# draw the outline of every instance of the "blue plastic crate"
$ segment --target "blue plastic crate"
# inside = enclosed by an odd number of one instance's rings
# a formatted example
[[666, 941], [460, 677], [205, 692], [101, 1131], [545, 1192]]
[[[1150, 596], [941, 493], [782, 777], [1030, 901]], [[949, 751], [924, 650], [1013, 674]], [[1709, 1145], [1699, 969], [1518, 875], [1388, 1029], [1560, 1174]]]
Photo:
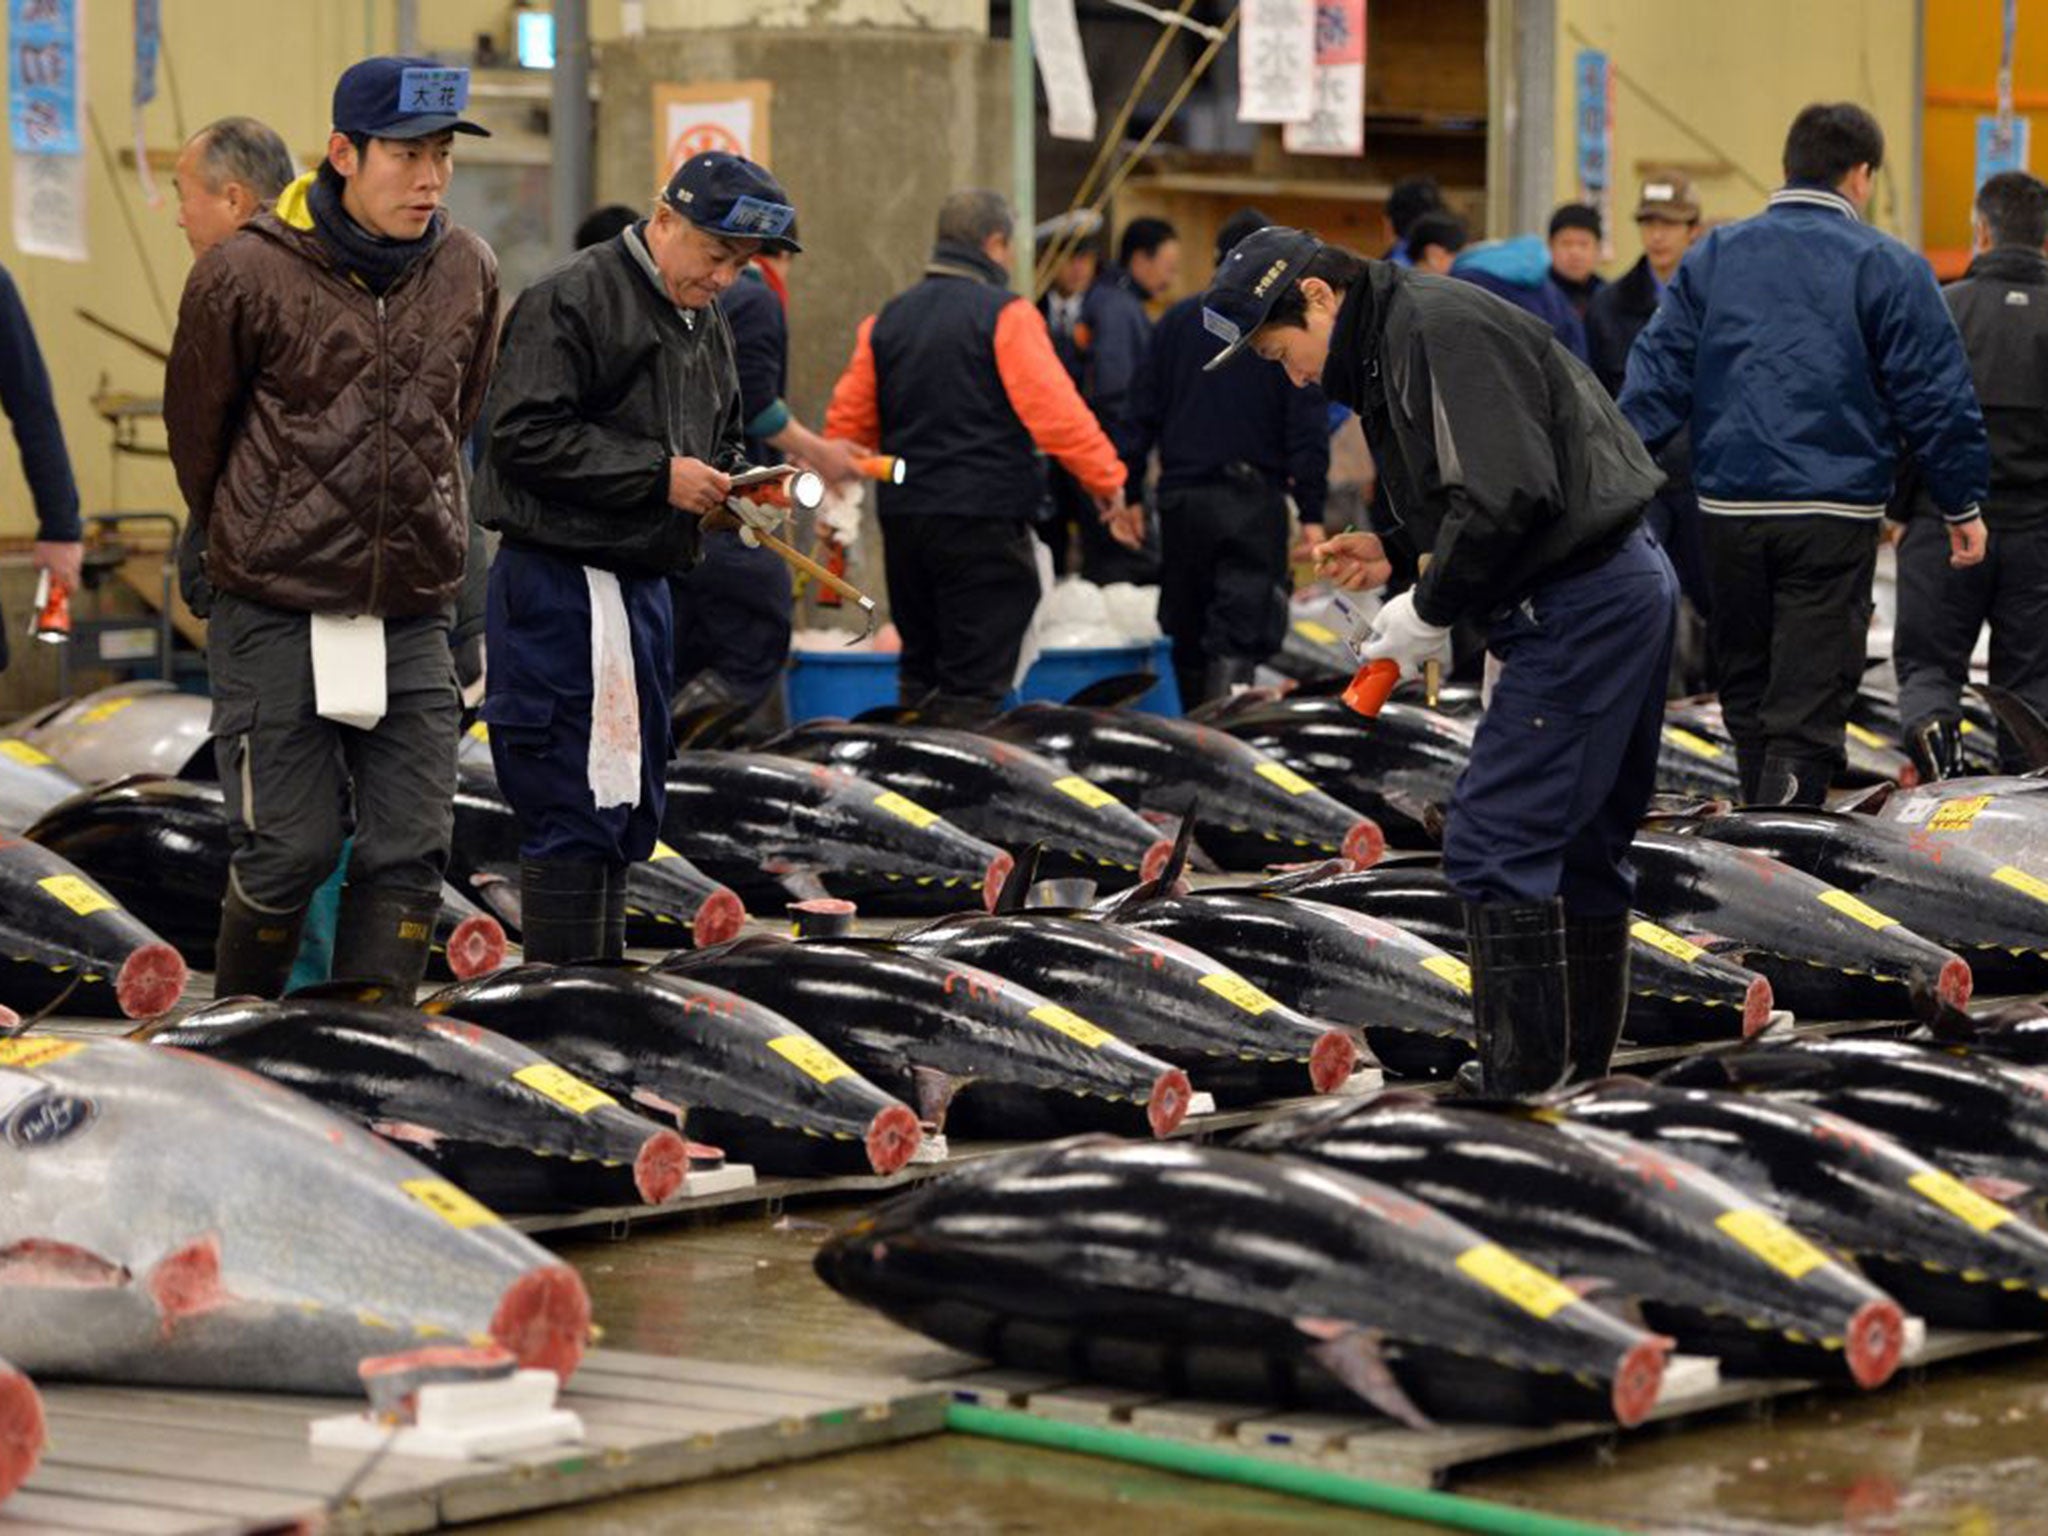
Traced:
[[[897, 701], [897, 662], [895, 654], [858, 651], [799, 651], [792, 653], [786, 681], [791, 722], [819, 718], [851, 718], [866, 710]], [[1160, 680], [1134, 707], [1151, 712], [1179, 715], [1181, 707], [1171, 665], [1170, 642], [1163, 640], [1118, 647], [1053, 649], [1042, 653], [1011, 700], [1063, 700], [1095, 680], [1150, 669]]]

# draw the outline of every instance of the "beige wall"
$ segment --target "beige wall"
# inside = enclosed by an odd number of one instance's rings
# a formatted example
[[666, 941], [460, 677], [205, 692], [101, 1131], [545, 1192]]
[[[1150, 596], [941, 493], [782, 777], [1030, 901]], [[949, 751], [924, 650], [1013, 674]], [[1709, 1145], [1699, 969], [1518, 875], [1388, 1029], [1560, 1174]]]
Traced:
[[1617, 81], [1614, 100], [1614, 259], [1607, 271], [1617, 276], [1641, 254], [1631, 219], [1635, 189], [1649, 166], [1675, 163], [1692, 174], [1708, 219], [1746, 217], [1761, 206], [1766, 195], [1737, 172], [1738, 166], [1768, 189], [1779, 185], [1783, 134], [1799, 107], [1816, 100], [1851, 99], [1874, 111], [1888, 138], [1888, 164], [1868, 212], [1871, 221], [1901, 236], [1913, 235], [1914, 127], [1920, 108], [1915, 91], [1915, 0], [1722, 0], [1684, 5], [1628, 0], [1558, 0], [1556, 188], [1560, 202], [1576, 196], [1573, 59], [1584, 46], [1604, 49], [1616, 67], [1722, 153], [1704, 147]]

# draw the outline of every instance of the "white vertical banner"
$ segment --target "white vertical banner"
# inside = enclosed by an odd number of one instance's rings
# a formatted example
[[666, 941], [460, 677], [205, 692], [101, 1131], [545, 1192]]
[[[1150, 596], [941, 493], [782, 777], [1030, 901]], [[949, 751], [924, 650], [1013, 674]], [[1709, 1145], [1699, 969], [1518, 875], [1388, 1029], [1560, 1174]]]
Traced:
[[88, 259], [85, 167], [80, 121], [84, 0], [8, 0], [9, 108], [14, 159], [13, 218], [15, 244], [25, 254], [82, 262]]
[[83, 263], [89, 259], [86, 232], [86, 162], [81, 155], [16, 155], [14, 162], [12, 227], [15, 244], [23, 254]]
[[1243, 0], [1240, 7], [1238, 121], [1249, 123], [1303, 124], [1313, 119], [1316, 106], [1316, 0]]
[[1029, 13], [1032, 45], [1047, 99], [1049, 131], [1054, 138], [1092, 142], [1097, 132], [1097, 116], [1076, 17], [1074, 0], [1032, 0]]
[[1283, 130], [1284, 148], [1291, 153], [1355, 156], [1363, 153], [1365, 141], [1366, 0], [1316, 0], [1316, 63], [1314, 71], [1315, 111], [1305, 123], [1289, 123]]

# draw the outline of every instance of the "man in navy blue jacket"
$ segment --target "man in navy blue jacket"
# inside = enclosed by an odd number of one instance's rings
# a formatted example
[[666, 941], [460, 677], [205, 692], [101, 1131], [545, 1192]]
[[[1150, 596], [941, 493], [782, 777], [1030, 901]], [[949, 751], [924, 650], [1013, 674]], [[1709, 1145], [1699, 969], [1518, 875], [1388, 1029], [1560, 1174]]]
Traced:
[[[81, 526], [78, 494], [45, 364], [24, 304], [10, 275], [0, 267], [0, 404], [10, 421], [35, 506], [38, 529], [33, 555], [34, 565], [74, 588], [79, 584], [82, 561]], [[0, 623], [0, 670], [5, 668], [9, 655], [5, 625]]]
[[1844, 725], [1863, 670], [1878, 533], [1904, 443], [1947, 526], [1953, 566], [1976, 564], [1986, 551], [1979, 505], [1989, 491], [1985, 428], [1960, 340], [1925, 261], [1860, 219], [1884, 152], [1881, 128], [1861, 107], [1840, 103], [1808, 105], [1792, 123], [1783, 155], [1787, 183], [1760, 216], [1714, 230], [1687, 255], [1630, 355], [1620, 408], [1654, 451], [1690, 423], [1713, 606], [1709, 635], [1725, 721], [1736, 744], [1744, 797], [1752, 803], [1820, 804], [1841, 756]]

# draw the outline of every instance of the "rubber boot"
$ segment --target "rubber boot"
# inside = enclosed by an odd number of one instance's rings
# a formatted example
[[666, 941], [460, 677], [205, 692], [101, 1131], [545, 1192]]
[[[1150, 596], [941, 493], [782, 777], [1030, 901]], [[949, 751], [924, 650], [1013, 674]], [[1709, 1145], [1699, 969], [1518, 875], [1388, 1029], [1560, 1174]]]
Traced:
[[216, 997], [252, 996], [272, 1000], [282, 996], [299, 950], [306, 917], [305, 909], [287, 912], [263, 911], [244, 901], [231, 878], [223, 904], [216, 946], [214, 990]]
[[1565, 933], [1571, 1025], [1569, 1035], [1570, 1080], [1580, 1082], [1592, 1081], [1607, 1075], [1629, 1008], [1631, 951], [1630, 917], [1626, 914], [1609, 917], [1566, 917]]
[[1740, 788], [1740, 805], [1758, 805], [1763, 773], [1764, 761], [1760, 753], [1746, 751], [1738, 745], [1736, 749], [1737, 766]]
[[538, 963], [563, 964], [603, 957], [608, 897], [608, 865], [594, 860], [520, 860], [521, 907], [521, 947], [526, 960]]
[[1832, 777], [1831, 765], [1820, 762], [1767, 756], [1764, 761], [1759, 787], [1752, 803], [1765, 806], [1778, 805], [1819, 807], [1825, 803], [1826, 792]]
[[1204, 701], [1225, 698], [1252, 685], [1258, 664], [1254, 658], [1225, 656], [1210, 656], [1207, 661], [1202, 682], [1202, 697]]
[[1964, 776], [1967, 770], [1964, 763], [1960, 724], [1953, 720], [1930, 720], [1916, 725], [1907, 732], [1906, 747], [1923, 782], [1933, 782]]
[[1568, 966], [1562, 901], [1554, 898], [1543, 902], [1501, 903], [1468, 902], [1465, 907], [1478, 1053], [1477, 1062], [1459, 1070], [1459, 1087], [1491, 1097], [1519, 1097], [1540, 1094], [1557, 1086], [1566, 1076], [1569, 1060]]
[[627, 901], [630, 864], [607, 865], [606, 878], [604, 920], [600, 958], [619, 961], [625, 957], [627, 937]]
[[337, 980], [372, 983], [388, 990], [395, 1002], [409, 1005], [415, 998], [424, 976], [441, 899], [438, 892], [424, 893], [348, 883], [343, 890], [334, 946], [333, 975]]

